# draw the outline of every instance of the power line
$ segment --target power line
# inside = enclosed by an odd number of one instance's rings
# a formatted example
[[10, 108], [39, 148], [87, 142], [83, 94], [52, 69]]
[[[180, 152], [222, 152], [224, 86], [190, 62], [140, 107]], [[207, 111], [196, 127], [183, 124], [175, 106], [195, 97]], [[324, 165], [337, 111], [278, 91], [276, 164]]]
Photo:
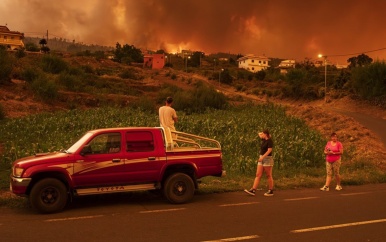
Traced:
[[360, 52], [349, 54], [345, 54], [329, 55], [325, 55], [331, 57], [346, 56], [350, 56], [363, 54], [373, 52], [384, 50], [386, 50], [386, 46], [385, 48], [382, 48], [374, 50]]

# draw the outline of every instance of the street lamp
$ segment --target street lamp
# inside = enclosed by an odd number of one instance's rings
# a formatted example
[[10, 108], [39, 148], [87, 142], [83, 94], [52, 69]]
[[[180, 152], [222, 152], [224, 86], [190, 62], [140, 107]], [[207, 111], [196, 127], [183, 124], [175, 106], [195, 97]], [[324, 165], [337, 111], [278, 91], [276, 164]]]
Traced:
[[188, 59], [190, 59], [190, 56], [186, 57], [186, 73], [187, 71], [187, 67]]
[[219, 87], [221, 84], [221, 72], [225, 70], [223, 69], [221, 69], [219, 73]]
[[320, 58], [324, 58], [325, 74], [324, 72], [325, 80], [325, 103], [327, 103], [327, 95], [326, 97], [327, 93], [327, 56], [325, 55], [319, 54], [318, 57]]

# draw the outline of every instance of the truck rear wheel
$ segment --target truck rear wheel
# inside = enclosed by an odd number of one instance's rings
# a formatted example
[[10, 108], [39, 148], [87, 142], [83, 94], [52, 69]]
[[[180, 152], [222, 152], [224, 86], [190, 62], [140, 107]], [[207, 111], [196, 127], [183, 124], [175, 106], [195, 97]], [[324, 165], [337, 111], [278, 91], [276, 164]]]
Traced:
[[66, 205], [68, 198], [66, 186], [60, 181], [56, 179], [52, 178], [47, 178], [39, 181], [34, 185], [32, 189], [29, 197], [31, 206], [39, 212], [42, 213], [52, 213], [61, 211]]
[[165, 182], [164, 189], [164, 195], [168, 200], [170, 202], [176, 204], [184, 203], [192, 199], [194, 194], [195, 188], [194, 182], [193, 181], [191, 177], [186, 174], [182, 173], [176, 173], [171, 175], [170, 175]]

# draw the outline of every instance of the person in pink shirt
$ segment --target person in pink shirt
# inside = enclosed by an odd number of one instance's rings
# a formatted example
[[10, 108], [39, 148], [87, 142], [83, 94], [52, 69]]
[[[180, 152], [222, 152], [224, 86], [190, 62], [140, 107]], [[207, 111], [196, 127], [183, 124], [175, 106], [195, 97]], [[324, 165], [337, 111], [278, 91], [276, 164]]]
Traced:
[[336, 133], [332, 133], [330, 139], [327, 143], [324, 149], [324, 153], [326, 156], [326, 171], [327, 173], [325, 185], [319, 190], [324, 191], [329, 191], [329, 187], [332, 179], [332, 174], [334, 173], [337, 185], [336, 184], [335, 190], [339, 191], [342, 190], [340, 173], [339, 172], [341, 164], [341, 156], [343, 153], [343, 147], [342, 143], [338, 141], [338, 138]]

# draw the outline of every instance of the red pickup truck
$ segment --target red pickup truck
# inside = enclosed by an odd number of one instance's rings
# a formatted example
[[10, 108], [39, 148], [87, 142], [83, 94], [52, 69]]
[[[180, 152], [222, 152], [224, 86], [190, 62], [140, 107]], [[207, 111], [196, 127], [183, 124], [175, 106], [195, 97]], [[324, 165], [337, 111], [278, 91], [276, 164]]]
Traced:
[[88, 132], [67, 150], [62, 150], [58, 152], [39, 154], [17, 160], [13, 163], [10, 185], [10, 190], [15, 194], [21, 196], [28, 196], [32, 207], [42, 213], [52, 213], [62, 211], [72, 196], [76, 196], [159, 189], [171, 203], [184, 203], [192, 199], [195, 190], [198, 186], [198, 179], [207, 176], [224, 176], [225, 172], [222, 166], [222, 155], [220, 143], [215, 140], [181, 132], [173, 132], [157, 127], [128, 127], [126, 128], [112, 128], [93, 130]]

